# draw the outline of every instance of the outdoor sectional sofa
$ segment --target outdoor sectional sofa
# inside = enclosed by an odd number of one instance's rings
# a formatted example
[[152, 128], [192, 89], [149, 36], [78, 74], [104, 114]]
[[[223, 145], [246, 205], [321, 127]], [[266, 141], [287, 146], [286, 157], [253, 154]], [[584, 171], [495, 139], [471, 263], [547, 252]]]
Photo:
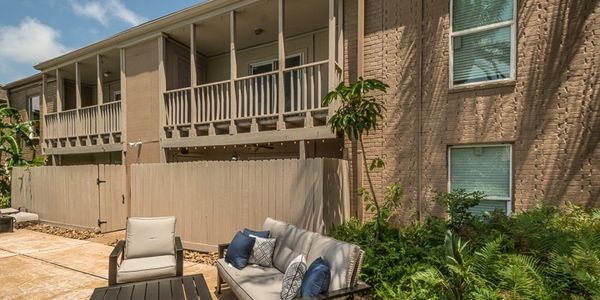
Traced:
[[285, 271], [289, 263], [300, 254], [305, 255], [307, 266], [320, 257], [330, 265], [331, 279], [328, 292], [312, 299], [333, 299], [370, 291], [370, 287], [363, 283], [358, 283], [358, 275], [360, 271], [364, 253], [358, 246], [333, 239], [320, 234], [304, 230], [287, 223], [268, 218], [264, 221], [263, 230], [269, 230], [272, 238], [277, 238], [273, 258], [273, 267], [263, 267], [255, 265], [249, 265], [239, 271], [224, 260], [225, 252], [229, 244], [219, 245], [219, 259], [217, 263], [218, 279], [217, 293], [221, 293], [221, 287], [223, 283], [227, 283], [232, 292], [241, 300], [247, 300], [252, 299], [257, 300], [280, 299], [280, 294]]

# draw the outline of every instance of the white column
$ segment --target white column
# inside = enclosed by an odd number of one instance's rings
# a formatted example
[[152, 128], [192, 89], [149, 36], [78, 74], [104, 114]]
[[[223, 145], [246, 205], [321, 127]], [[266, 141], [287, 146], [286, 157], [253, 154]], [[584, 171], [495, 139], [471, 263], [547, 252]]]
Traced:
[[62, 76], [61, 70], [60, 69], [56, 69], [56, 111], [60, 113], [63, 109], [63, 104], [64, 98], [63, 100], [64, 90], [64, 82]]
[[42, 154], [44, 154], [45, 149], [47, 146], [45, 142], [45, 133], [46, 129], [45, 128], [46, 124], [45, 121], [45, 117], [47, 113], [46, 93], [47, 85], [47, 75], [44, 73], [42, 73], [42, 78], [41, 103], [40, 126], [40, 143], [42, 146]]
[[[236, 12], [231, 10], [230, 15], [230, 93], [230, 106], [229, 104], [230, 118], [231, 118], [229, 132], [230, 135], [237, 134], [237, 130], [234, 118], [237, 116], [235, 79], [237, 78], [237, 66], [236, 43]], [[257, 101], [257, 99], [254, 100]], [[254, 118], [253, 121], [254, 124]]]
[[82, 104], [81, 93], [81, 79], [80, 68], [80, 64], [81, 63], [77, 62], [75, 64], [75, 71], [76, 91], [76, 108], [79, 109], [80, 109]]
[[[166, 44], [166, 39], [164, 35], [160, 35], [158, 38], [158, 78], [159, 82], [158, 87], [159, 93], [158, 97], [160, 102], [159, 107], [159, 128], [160, 136], [159, 134], [161, 140], [165, 138], [164, 124], [165, 120], [165, 115], [164, 94], [166, 91], [166, 75], [165, 66]], [[162, 147], [162, 142], [159, 150], [161, 163], [166, 163], [166, 155], [165, 151]], [[179, 137], [179, 132], [176, 127], [173, 130], [173, 137]]]
[[97, 104], [100, 104], [99, 105], [104, 103], [103, 88], [103, 64], [102, 57], [99, 55], [96, 56], [97, 78]]
[[[334, 90], [335, 86], [335, 67], [336, 45], [336, 28], [335, 5], [335, 0], [329, 0], [329, 7], [328, 38], [328, 91]], [[328, 113], [328, 117], [332, 116], [335, 110], [335, 106], [333, 103], [329, 105]]]
[[197, 85], [197, 72], [196, 68], [197, 62], [196, 36], [196, 25], [192, 23], [190, 26], [190, 85], [190, 89], [191, 127], [189, 132], [190, 136], [196, 136], [195, 124], [197, 121], [197, 101], [194, 87]]
[[284, 31], [285, 3], [285, 0], [279, 0], [278, 5], [278, 62], [278, 106], [279, 110], [278, 113], [278, 117], [277, 130], [285, 130], [285, 123], [283, 117], [285, 110], [285, 84], [284, 77], [285, 61], [286, 53], [285, 55]]

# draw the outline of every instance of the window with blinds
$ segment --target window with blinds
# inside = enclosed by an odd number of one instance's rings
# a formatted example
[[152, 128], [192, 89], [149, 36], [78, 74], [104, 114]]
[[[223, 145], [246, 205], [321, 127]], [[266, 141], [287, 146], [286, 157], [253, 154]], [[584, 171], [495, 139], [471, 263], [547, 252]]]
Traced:
[[449, 190], [465, 189], [467, 192], [482, 191], [486, 196], [487, 199], [471, 210], [477, 214], [481, 214], [487, 211], [492, 212], [497, 208], [501, 210], [506, 214], [510, 213], [512, 193], [512, 179], [511, 170], [512, 150], [511, 145], [483, 145], [481, 146], [458, 146], [449, 148]]
[[450, 85], [453, 86], [484, 82], [515, 79], [515, 34], [516, 30], [515, 19], [515, 0], [451, 0], [450, 67]]

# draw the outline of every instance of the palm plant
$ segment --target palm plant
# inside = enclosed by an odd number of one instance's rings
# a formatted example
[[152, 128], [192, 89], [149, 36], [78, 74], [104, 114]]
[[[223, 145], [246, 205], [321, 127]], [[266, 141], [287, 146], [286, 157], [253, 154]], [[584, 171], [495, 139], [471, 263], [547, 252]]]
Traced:
[[19, 112], [13, 108], [5, 106], [0, 106], [0, 157], [2, 161], [0, 168], [0, 207], [5, 207], [10, 206], [10, 195], [11, 173], [14, 166], [38, 166], [44, 163], [43, 157], [34, 157], [30, 160], [26, 159], [23, 154], [24, 147], [30, 149], [35, 153], [35, 145], [33, 141], [30, 137], [34, 129], [34, 121], [23, 121]]
[[[385, 110], [384, 103], [372, 94], [375, 92], [386, 92], [389, 86], [381, 81], [374, 79], [364, 79], [361, 77], [357, 82], [346, 85], [343, 81], [332, 91], [327, 94], [323, 100], [323, 106], [330, 106], [334, 101], [339, 100], [341, 105], [331, 117], [328, 122], [333, 131], [345, 133], [348, 138], [354, 141], [358, 141], [362, 150], [362, 154], [365, 171], [369, 186], [370, 192], [360, 188], [359, 193], [365, 200], [367, 210], [372, 210], [376, 216], [376, 234], [379, 235], [379, 228], [386, 217], [383, 210], [377, 199], [373, 183], [370, 172], [377, 168], [384, 167], [384, 162], [379, 158], [374, 159], [369, 166], [363, 140], [363, 134], [368, 134], [370, 130], [376, 130]], [[401, 188], [397, 185], [393, 185], [387, 192], [387, 208], [391, 208], [398, 203], [401, 193]]]

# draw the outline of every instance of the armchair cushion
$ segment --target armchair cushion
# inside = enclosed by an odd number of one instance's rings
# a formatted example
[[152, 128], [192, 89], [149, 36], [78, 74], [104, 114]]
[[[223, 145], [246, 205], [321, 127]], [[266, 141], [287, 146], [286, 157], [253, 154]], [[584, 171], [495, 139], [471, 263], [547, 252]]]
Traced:
[[277, 238], [276, 247], [273, 256], [273, 265], [284, 274], [291, 261], [299, 255], [303, 255], [306, 257], [311, 246], [312, 238], [316, 234], [305, 230], [296, 228], [295, 226], [290, 225], [286, 230], [284, 234]]
[[162, 256], [136, 258], [126, 259], [122, 261], [120, 266], [117, 271], [117, 283], [122, 283], [147, 280], [168, 277], [176, 276], [176, 260], [175, 255], [164, 255]]
[[139, 258], [168, 255], [175, 255], [175, 229], [176, 217], [139, 218], [128, 218], [126, 232], [126, 236], [125, 259]]
[[337, 290], [354, 286], [352, 281], [356, 279], [355, 272], [360, 255], [360, 248], [357, 246], [317, 234], [316, 234], [309, 252], [307, 258], [308, 263], [310, 264], [319, 258], [322, 258], [330, 267], [330, 273], [331, 279], [329, 287], [329, 291]]

